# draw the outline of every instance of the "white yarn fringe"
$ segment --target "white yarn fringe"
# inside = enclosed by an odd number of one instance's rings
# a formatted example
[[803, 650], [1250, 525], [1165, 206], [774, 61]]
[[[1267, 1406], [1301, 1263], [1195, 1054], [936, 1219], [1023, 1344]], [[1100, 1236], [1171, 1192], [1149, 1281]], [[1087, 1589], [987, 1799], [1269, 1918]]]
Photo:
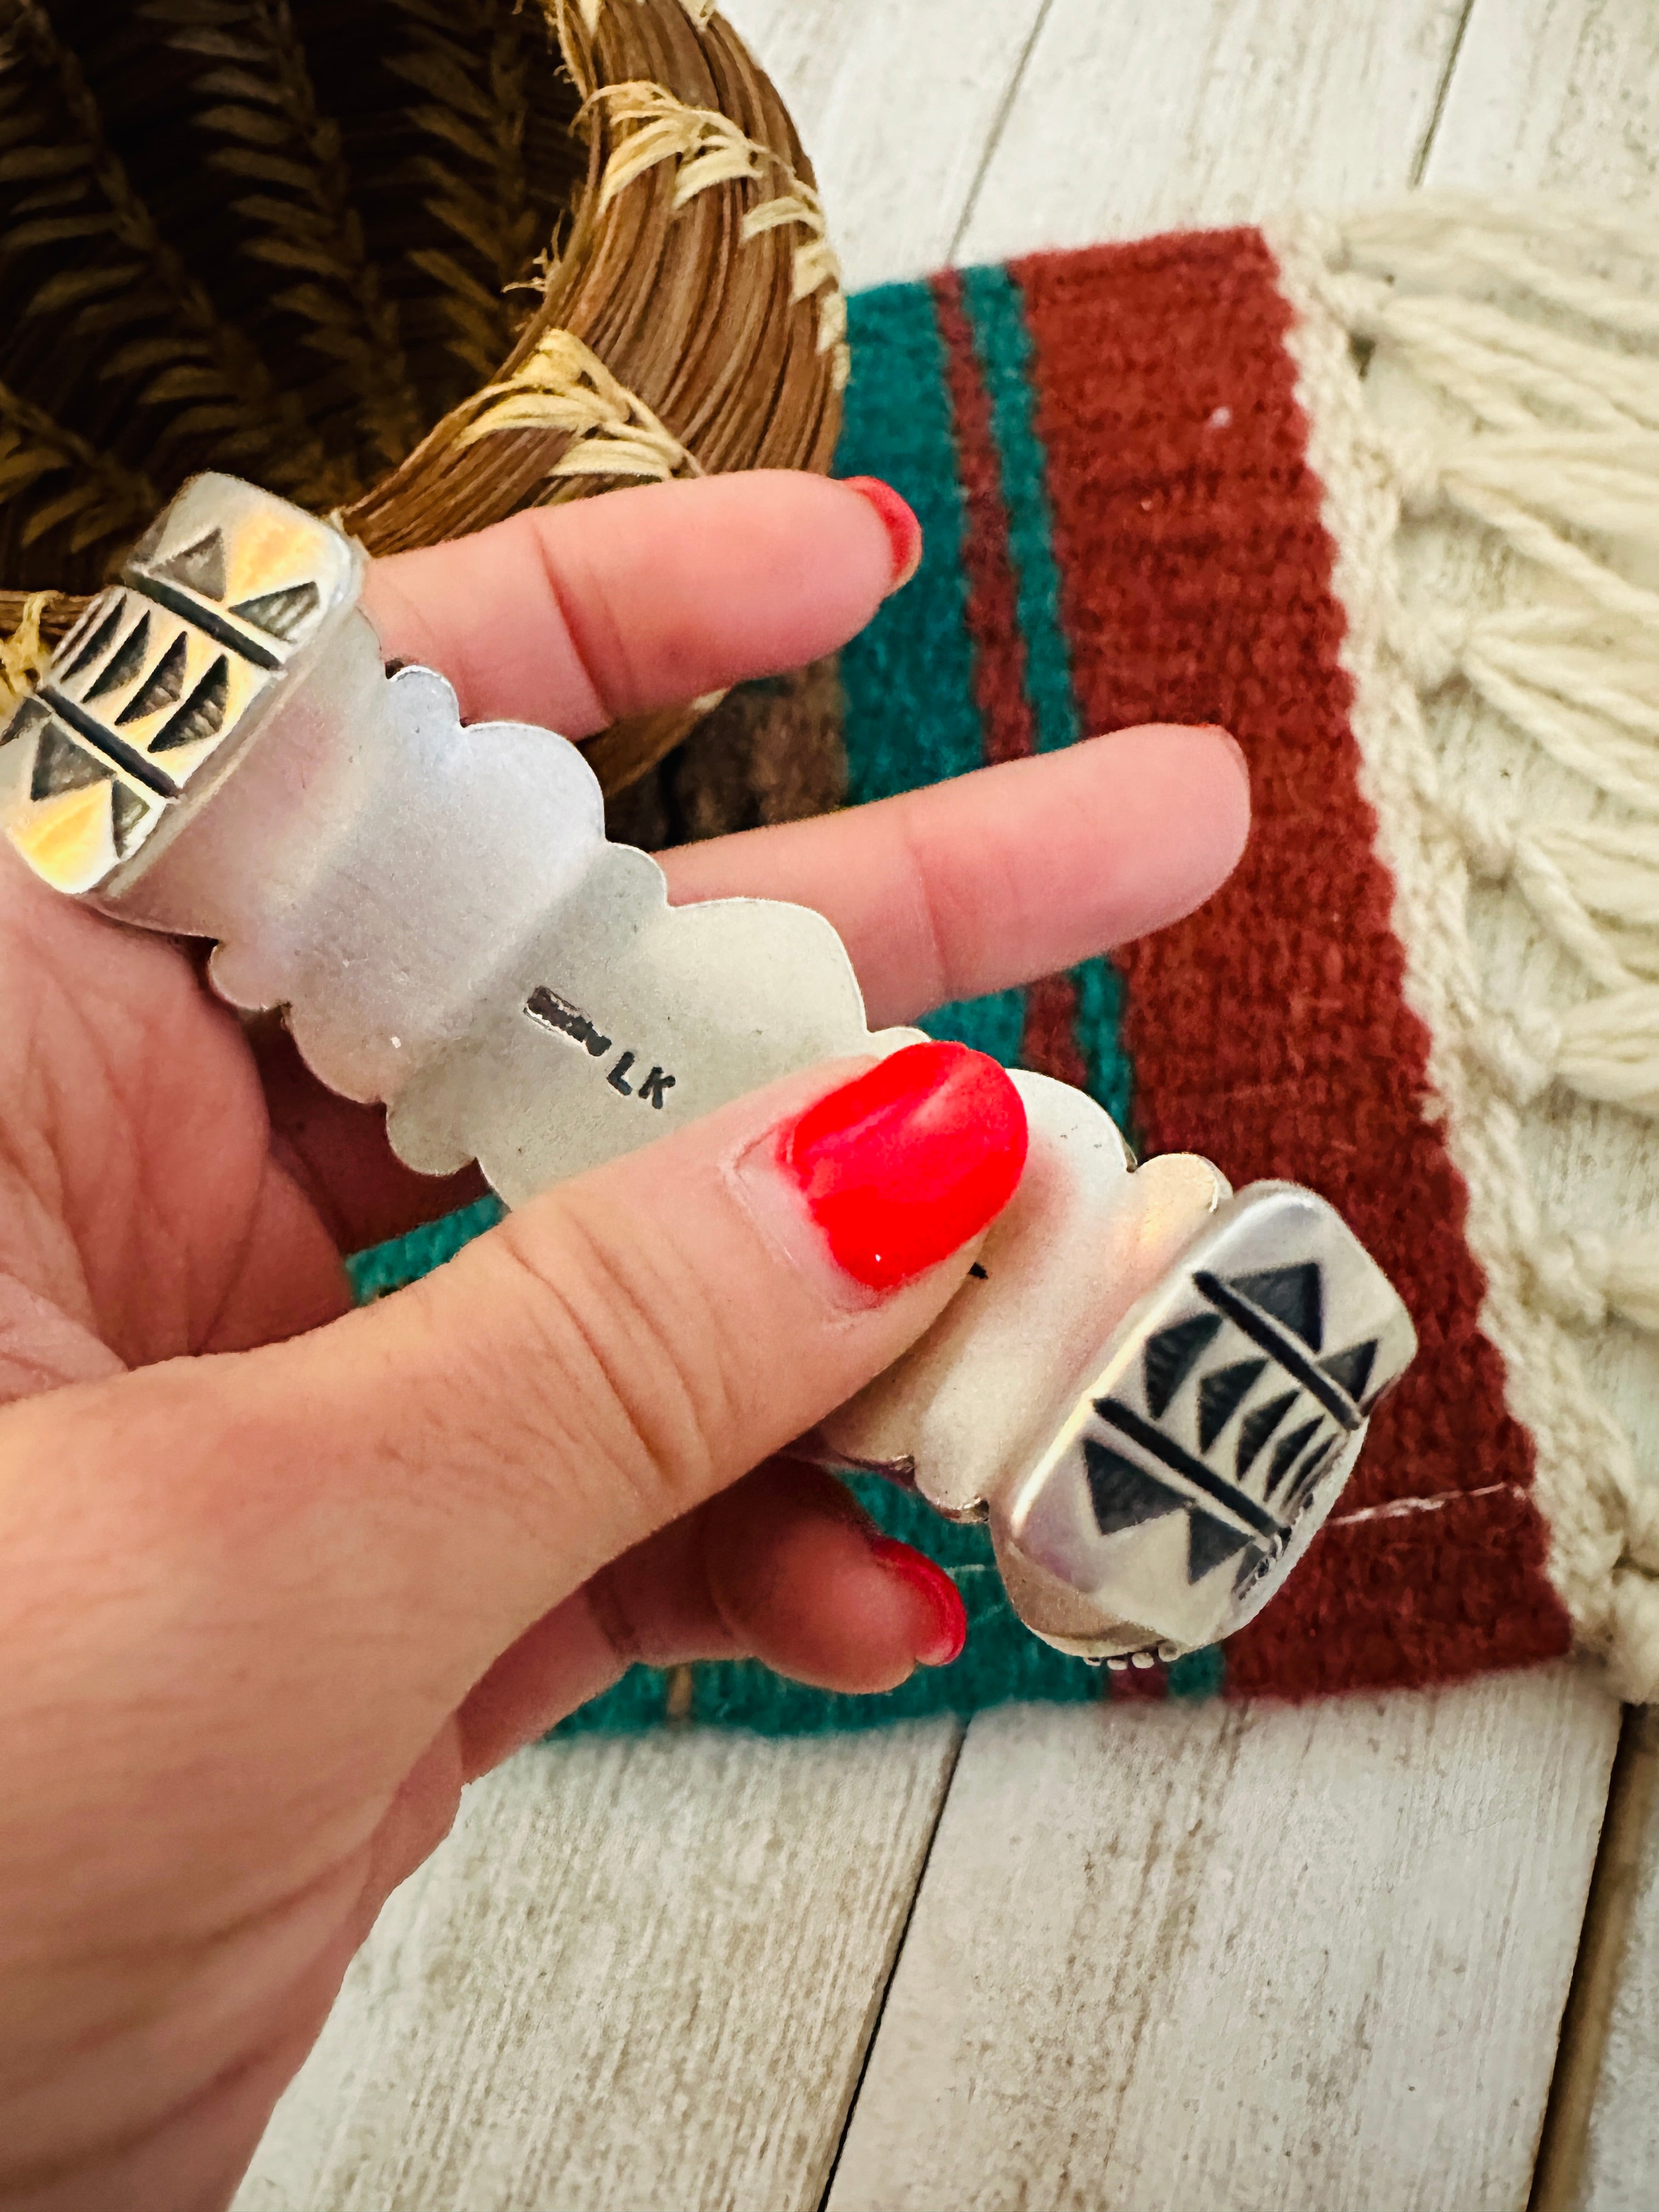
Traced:
[[[1659, 1470], [1640, 1471], [1630, 1439], [1591, 1382], [1623, 1332], [1659, 1332], [1659, 1135], [1641, 1131], [1659, 1112], [1659, 228], [1619, 216], [1426, 196], [1332, 222], [1296, 220], [1269, 229], [1297, 320], [1291, 336], [1350, 626], [1345, 655], [1356, 687], [1355, 723], [1409, 964], [1408, 991], [1432, 1036], [1430, 1072], [1469, 1200], [1468, 1238], [1488, 1277], [1483, 1324], [1505, 1359], [1510, 1404], [1535, 1442], [1538, 1499], [1553, 1531], [1552, 1572], [1583, 1640], [1608, 1655], [1625, 1695], [1659, 1696]], [[1616, 1115], [1636, 1148], [1636, 1218], [1595, 1226], [1551, 1219], [1536, 1191], [1537, 1115]], [[1557, 956], [1522, 963], [1520, 984], [1497, 985], [1480, 952], [1478, 898], [1517, 899]], [[1462, 607], [1412, 586], [1413, 549], [1429, 536], [1503, 586], [1497, 608]], [[1443, 732], [1478, 714], [1496, 718], [1540, 772], [1476, 777]], [[1374, 357], [1366, 388], [1354, 370], [1355, 340]], [[1561, 806], [1562, 771], [1584, 797]]]

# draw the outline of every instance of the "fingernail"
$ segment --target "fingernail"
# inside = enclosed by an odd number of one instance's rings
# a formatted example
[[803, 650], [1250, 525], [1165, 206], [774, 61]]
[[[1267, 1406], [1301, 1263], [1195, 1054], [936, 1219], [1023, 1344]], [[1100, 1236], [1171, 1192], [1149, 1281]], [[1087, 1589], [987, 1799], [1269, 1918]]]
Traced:
[[1025, 1115], [1018, 1092], [998, 1063], [959, 1044], [930, 1042], [905, 1047], [815, 1103], [780, 1136], [776, 1158], [785, 1175], [795, 1184], [838, 1266], [859, 1283], [877, 1291], [895, 1289], [945, 1260], [989, 1225], [1015, 1193], [1028, 1149]]
[[857, 491], [874, 507], [888, 533], [892, 551], [892, 573], [888, 592], [896, 592], [910, 580], [921, 565], [923, 550], [923, 533], [918, 519], [906, 501], [889, 485], [878, 478], [861, 477], [845, 480], [848, 488]]
[[926, 1555], [896, 1540], [884, 1536], [872, 1538], [870, 1550], [885, 1569], [904, 1582], [924, 1602], [927, 1609], [927, 1626], [915, 1652], [919, 1663], [929, 1667], [945, 1667], [960, 1656], [967, 1641], [968, 1625], [964, 1604], [951, 1577]]

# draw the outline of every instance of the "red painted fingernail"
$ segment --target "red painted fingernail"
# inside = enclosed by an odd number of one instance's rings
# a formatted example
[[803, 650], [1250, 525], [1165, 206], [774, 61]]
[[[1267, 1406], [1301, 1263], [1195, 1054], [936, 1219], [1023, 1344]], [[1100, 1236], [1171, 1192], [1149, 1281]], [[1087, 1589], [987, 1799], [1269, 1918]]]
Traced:
[[900, 1578], [927, 1603], [931, 1624], [915, 1654], [919, 1663], [930, 1667], [947, 1666], [959, 1657], [967, 1641], [968, 1625], [964, 1605], [956, 1584], [948, 1573], [924, 1554], [896, 1540], [879, 1535], [871, 1539], [871, 1551], [884, 1568]]
[[799, 1188], [839, 1266], [860, 1283], [880, 1291], [894, 1289], [945, 1259], [991, 1224], [1017, 1189], [1027, 1152], [1024, 1103], [1006, 1073], [994, 1060], [958, 1044], [930, 1042], [905, 1047], [809, 1108], [779, 1139], [779, 1165]]
[[874, 507], [887, 531], [892, 550], [892, 574], [889, 587], [890, 595], [907, 584], [920, 568], [923, 550], [923, 533], [919, 520], [905, 500], [891, 487], [878, 478], [861, 477], [845, 480], [848, 488], [859, 492]]

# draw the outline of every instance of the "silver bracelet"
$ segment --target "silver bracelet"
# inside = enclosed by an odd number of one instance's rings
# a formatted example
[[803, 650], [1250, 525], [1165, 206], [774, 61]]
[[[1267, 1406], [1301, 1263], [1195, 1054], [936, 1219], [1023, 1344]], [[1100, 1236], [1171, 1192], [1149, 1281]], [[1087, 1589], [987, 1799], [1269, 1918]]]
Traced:
[[[915, 1042], [915, 1030], [869, 1031], [851, 961], [827, 920], [790, 904], [738, 898], [672, 909], [655, 861], [605, 840], [600, 787], [575, 745], [517, 722], [462, 726], [449, 684], [418, 665], [389, 673], [359, 601], [365, 556], [335, 528], [237, 479], [204, 475], [185, 486], [76, 626], [0, 736], [0, 820], [17, 852], [49, 884], [125, 921], [212, 941], [215, 988], [240, 1009], [283, 1008], [308, 1066], [335, 1092], [386, 1104], [392, 1145], [411, 1167], [437, 1176], [476, 1162], [508, 1206], [795, 1069]], [[1017, 1073], [1031, 1134], [1025, 1178], [946, 1310], [914, 1350], [802, 1443], [825, 1464], [882, 1469], [955, 1518], [987, 1518], [1009, 1597], [1030, 1629], [1061, 1650], [1119, 1665], [1173, 1658], [1238, 1629], [1282, 1587], [1348, 1480], [1375, 1405], [1414, 1356], [1414, 1330], [1393, 1287], [1329, 1205], [1297, 1185], [1262, 1182], [1236, 1194], [1210, 1163], [1183, 1154], [1135, 1164], [1105, 1111], [1071, 1086]]]

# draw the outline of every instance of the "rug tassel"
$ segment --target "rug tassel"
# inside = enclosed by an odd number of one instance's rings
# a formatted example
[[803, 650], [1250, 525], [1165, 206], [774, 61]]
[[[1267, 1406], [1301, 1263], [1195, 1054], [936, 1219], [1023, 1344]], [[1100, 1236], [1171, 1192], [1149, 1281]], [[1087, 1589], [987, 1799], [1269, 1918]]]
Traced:
[[1475, 623], [1448, 654], [1451, 672], [1462, 675], [1492, 707], [1560, 765], [1639, 814], [1659, 820], [1659, 660], [1652, 647], [1659, 640], [1625, 624], [1615, 641], [1575, 617], [1573, 631], [1547, 639], [1498, 621]]
[[1431, 803], [1461, 848], [1473, 873], [1482, 881], [1510, 884], [1560, 945], [1577, 958], [1598, 988], [1607, 993], [1636, 988], [1644, 976], [1659, 977], [1659, 824], [1632, 832], [1599, 823], [1548, 828], [1499, 815], [1465, 794], [1455, 800], [1437, 796]]
[[1589, 1328], [1602, 1327], [1612, 1316], [1645, 1331], [1659, 1333], [1659, 1229], [1650, 1229], [1609, 1238], [1593, 1231], [1578, 1231], [1541, 1243], [1530, 1255], [1540, 1291], [1560, 1317]]
[[[1291, 276], [1373, 361], [1352, 450], [1316, 444], [1358, 599], [1373, 626], [1352, 647], [1357, 668], [1377, 678], [1360, 743], [1399, 834], [1382, 830], [1416, 957], [1415, 980], [1439, 1047], [1432, 1066], [1487, 1276], [1486, 1323], [1510, 1366], [1513, 1407], [1538, 1443], [1538, 1483], [1553, 1531], [1551, 1571], [1586, 1639], [1608, 1650], [1624, 1695], [1659, 1696], [1659, 1493], [1561, 1329], [1659, 1331], [1659, 1224], [1638, 1169], [1595, 1229], [1547, 1218], [1532, 1139], [1546, 1119], [1556, 1138], [1584, 1118], [1516, 1113], [1554, 1085], [1628, 1114], [1659, 1117], [1659, 227], [1648, 221], [1416, 193], [1395, 205], [1287, 232]], [[1310, 393], [1329, 390], [1337, 357], [1322, 337], [1304, 355]], [[1607, 1124], [1610, 1147], [1626, 1165], [1647, 1139]], [[1453, 684], [1468, 695], [1431, 715], [1426, 703]]]
[[1530, 1103], [1557, 1081], [1588, 1100], [1619, 1106], [1640, 1115], [1659, 1117], [1659, 988], [1641, 986], [1622, 992], [1601, 994], [1559, 1014], [1540, 1008], [1517, 1008], [1507, 1027], [1496, 1024], [1485, 1042], [1492, 1067], [1522, 1104]]
[[1637, 577], [1659, 575], [1659, 359], [1631, 350], [1631, 341], [1659, 339], [1659, 305], [1594, 268], [1611, 253], [1659, 259], [1659, 236], [1631, 225], [1425, 197], [1343, 224], [1333, 296], [1349, 329], [1475, 417], [1468, 432], [1388, 434], [1381, 449], [1407, 521], [1450, 515], [1479, 525], [1498, 545], [1545, 573], [1550, 604], [1456, 620], [1438, 608], [1401, 617], [1395, 643], [1413, 685], [1425, 696], [1459, 678], [1556, 763], [1631, 811], [1632, 822], [1505, 816], [1467, 788], [1425, 794], [1479, 878], [1510, 884], [1556, 941], [1579, 960], [1595, 993], [1565, 1008], [1523, 1006], [1491, 1055], [1522, 1101], [1558, 1080], [1588, 1098], [1659, 1116], [1659, 592]]

